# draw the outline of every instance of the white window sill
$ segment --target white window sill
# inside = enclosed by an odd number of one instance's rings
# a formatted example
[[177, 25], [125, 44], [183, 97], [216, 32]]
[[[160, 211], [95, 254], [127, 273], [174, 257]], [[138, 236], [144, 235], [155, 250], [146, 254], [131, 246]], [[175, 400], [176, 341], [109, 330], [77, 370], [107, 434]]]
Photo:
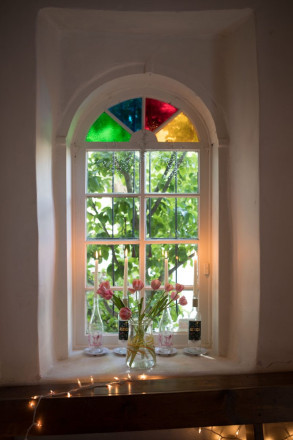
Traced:
[[125, 357], [117, 356], [109, 348], [109, 353], [99, 357], [92, 357], [84, 355], [82, 350], [76, 350], [69, 359], [58, 361], [41, 379], [42, 382], [68, 381], [73, 382], [78, 378], [82, 381], [89, 381], [92, 375], [94, 380], [100, 382], [107, 381], [116, 376], [120, 378], [126, 377], [129, 372], [133, 378], [144, 374], [149, 378], [155, 379], [173, 377], [212, 374], [239, 374], [251, 371], [251, 366], [241, 364], [226, 358], [214, 357], [210, 351], [206, 355], [196, 356], [189, 356], [183, 353], [183, 349], [178, 347], [176, 355], [167, 357], [157, 355], [157, 365], [150, 370], [144, 371], [138, 370], [130, 371], [125, 362]]

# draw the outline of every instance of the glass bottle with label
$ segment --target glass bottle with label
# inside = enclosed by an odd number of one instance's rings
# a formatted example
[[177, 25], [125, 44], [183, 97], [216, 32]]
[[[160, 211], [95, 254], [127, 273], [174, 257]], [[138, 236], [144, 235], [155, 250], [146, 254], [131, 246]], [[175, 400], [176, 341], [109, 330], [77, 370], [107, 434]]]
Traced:
[[[129, 329], [129, 321], [123, 320], [120, 319], [119, 314], [118, 317], [118, 335], [119, 347], [114, 350], [115, 353], [118, 354], [122, 355], [126, 355], [127, 349], [127, 345]], [[122, 300], [124, 304], [125, 307], [128, 307], [128, 298], [123, 298]]]
[[195, 354], [199, 354], [201, 350], [201, 315], [198, 309], [198, 298], [193, 298], [193, 305], [192, 309], [190, 313], [188, 324], [188, 346], [187, 351], [190, 353]]
[[158, 350], [158, 354], [170, 354], [174, 352], [173, 343], [173, 328], [174, 328], [172, 319], [169, 307], [167, 307], [163, 312], [160, 320], [159, 327], [158, 343], [159, 347]]
[[99, 303], [99, 298], [97, 294], [94, 294], [92, 314], [89, 322], [88, 329], [88, 334], [89, 354], [94, 355], [98, 355], [104, 353], [103, 344], [103, 329], [104, 331], [103, 322], [100, 314]]

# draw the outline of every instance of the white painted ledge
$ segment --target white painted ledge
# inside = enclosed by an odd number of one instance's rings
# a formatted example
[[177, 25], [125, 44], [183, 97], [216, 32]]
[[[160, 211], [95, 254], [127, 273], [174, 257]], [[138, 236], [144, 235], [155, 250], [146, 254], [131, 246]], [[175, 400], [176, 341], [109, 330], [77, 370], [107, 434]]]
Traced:
[[173, 377], [212, 374], [239, 374], [249, 372], [249, 367], [225, 358], [214, 357], [209, 352], [207, 355], [195, 356], [185, 355], [182, 349], [178, 349], [177, 354], [169, 357], [161, 356], [157, 355], [157, 365], [150, 370], [130, 370], [126, 365], [125, 357], [118, 356], [109, 349], [109, 353], [99, 357], [92, 357], [84, 355], [82, 351], [76, 351], [69, 359], [57, 362], [49, 372], [41, 378], [41, 382], [56, 382], [63, 381], [74, 382], [78, 378], [87, 382], [92, 375], [94, 380], [100, 382], [106, 381], [111, 379], [115, 376], [121, 378], [125, 377], [129, 373], [134, 377], [144, 374], [155, 379]]

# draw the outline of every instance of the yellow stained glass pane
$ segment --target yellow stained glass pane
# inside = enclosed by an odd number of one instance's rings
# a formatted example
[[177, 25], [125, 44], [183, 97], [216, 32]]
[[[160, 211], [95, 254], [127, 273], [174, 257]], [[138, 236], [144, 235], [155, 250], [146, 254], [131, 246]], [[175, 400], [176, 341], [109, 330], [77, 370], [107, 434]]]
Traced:
[[199, 142], [198, 134], [194, 126], [189, 119], [184, 113], [180, 113], [158, 132], [156, 135], [158, 142]]

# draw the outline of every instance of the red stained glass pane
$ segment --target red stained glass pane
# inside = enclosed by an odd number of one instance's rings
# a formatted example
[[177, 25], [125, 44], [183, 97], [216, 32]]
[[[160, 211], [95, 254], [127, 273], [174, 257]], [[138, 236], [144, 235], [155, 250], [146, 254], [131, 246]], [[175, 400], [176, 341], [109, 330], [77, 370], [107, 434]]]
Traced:
[[145, 129], [153, 131], [174, 114], [178, 109], [168, 103], [153, 99], [149, 98], [146, 98], [145, 119]]

